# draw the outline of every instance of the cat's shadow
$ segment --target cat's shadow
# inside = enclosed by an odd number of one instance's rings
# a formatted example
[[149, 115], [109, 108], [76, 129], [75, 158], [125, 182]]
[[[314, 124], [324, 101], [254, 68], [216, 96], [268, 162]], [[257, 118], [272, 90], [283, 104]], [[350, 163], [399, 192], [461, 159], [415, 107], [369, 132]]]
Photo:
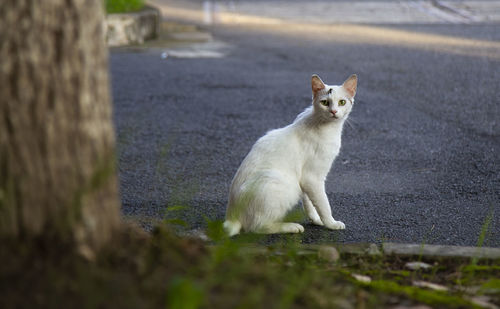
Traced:
[[266, 234], [244, 233], [233, 236], [231, 239], [239, 243], [246, 244], [277, 245], [305, 244], [318, 243], [335, 243], [340, 242], [346, 237], [346, 230], [330, 230], [322, 226], [320, 226], [307, 222], [302, 222], [300, 223], [305, 229], [304, 233], [294, 234]]

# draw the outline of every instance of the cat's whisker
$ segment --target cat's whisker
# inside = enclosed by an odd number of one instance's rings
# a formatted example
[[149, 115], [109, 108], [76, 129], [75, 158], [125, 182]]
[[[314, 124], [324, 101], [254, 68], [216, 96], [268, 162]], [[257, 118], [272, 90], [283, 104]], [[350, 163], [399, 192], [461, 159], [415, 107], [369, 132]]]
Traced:
[[350, 116], [347, 120], [348, 120], [353, 123], [356, 124], [357, 124], [358, 121], [357, 120], [355, 117]]
[[352, 129], [356, 129], [355, 125], [354, 125], [351, 123], [356, 121], [352, 121], [354, 120], [348, 118], [348, 119], [345, 120], [345, 124], [346, 122]]

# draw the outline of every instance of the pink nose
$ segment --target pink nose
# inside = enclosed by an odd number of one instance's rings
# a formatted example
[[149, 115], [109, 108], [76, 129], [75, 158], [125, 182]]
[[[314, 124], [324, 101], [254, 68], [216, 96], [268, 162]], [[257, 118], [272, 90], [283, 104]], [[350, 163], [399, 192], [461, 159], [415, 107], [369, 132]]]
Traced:
[[336, 110], [332, 110], [331, 112], [334, 116], [337, 112]]

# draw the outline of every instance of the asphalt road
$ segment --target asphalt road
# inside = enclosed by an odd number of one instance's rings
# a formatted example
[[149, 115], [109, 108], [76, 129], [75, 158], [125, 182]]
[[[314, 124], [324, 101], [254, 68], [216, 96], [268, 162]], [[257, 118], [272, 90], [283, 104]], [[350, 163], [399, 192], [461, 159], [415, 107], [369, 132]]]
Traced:
[[[161, 58], [162, 49], [155, 48], [139, 51], [125, 49], [113, 50], [110, 60], [123, 209], [124, 216], [148, 228], [165, 218], [179, 218], [187, 223], [187, 229], [204, 228], [207, 219], [223, 219], [230, 182], [240, 163], [255, 141], [268, 130], [288, 125], [310, 102], [310, 75], [317, 73], [329, 84], [339, 84], [352, 73], [358, 73], [359, 81], [355, 106], [344, 129], [342, 149], [328, 177], [326, 188], [335, 218], [347, 224], [345, 231], [332, 231], [306, 223], [308, 219], [298, 219], [305, 225], [304, 242], [378, 242], [382, 241], [457, 245], [476, 245], [483, 229], [487, 246], [500, 247], [500, 34], [495, 24], [455, 25], [451, 24], [415, 25], [356, 26], [316, 26], [309, 28], [296, 25], [237, 27], [231, 25], [210, 27], [215, 40], [226, 43], [216, 48], [226, 56], [218, 58]], [[183, 209], [167, 210], [175, 205], [185, 205]]]

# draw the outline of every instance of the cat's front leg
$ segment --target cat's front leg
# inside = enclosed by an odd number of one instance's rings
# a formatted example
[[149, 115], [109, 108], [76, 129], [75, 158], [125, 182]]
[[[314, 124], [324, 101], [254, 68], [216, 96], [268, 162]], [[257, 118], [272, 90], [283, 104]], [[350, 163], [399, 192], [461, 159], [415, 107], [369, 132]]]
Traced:
[[332, 215], [330, 206], [324, 187], [324, 182], [312, 181], [308, 181], [301, 185], [303, 192], [308, 196], [316, 210], [324, 226], [330, 229], [336, 230], [341, 229], [345, 229], [345, 225], [343, 222], [335, 220]]
[[320, 226], [324, 225], [320, 217], [312, 203], [308, 196], [304, 193], [303, 195], [302, 202], [304, 210], [309, 218], [310, 218], [315, 225], [320, 225]]

